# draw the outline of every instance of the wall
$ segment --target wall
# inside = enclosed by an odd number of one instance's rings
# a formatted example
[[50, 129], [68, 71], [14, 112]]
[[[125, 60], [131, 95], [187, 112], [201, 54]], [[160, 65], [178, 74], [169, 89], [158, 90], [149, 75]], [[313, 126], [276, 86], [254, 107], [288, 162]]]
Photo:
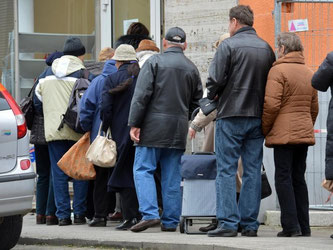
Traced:
[[218, 40], [220, 35], [228, 31], [228, 26], [229, 22], [228, 13], [229, 9], [237, 4], [237, 0], [212, 0], [208, 1], [194, 0], [164, 0], [165, 16], [165, 33], [170, 27], [177, 26], [183, 28], [187, 35], [188, 48], [185, 53], [195, 64], [198, 68], [200, 72], [203, 84], [205, 84], [207, 77], [207, 71], [209, 64], [213, 57], [215, 50], [213, 46], [214, 41]]
[[273, 16], [272, 12], [274, 9], [274, 0], [264, 0], [266, 1], [258, 0], [240, 0], [238, 1], [240, 5], [249, 5], [253, 11], [254, 13], [254, 28], [256, 29], [257, 33], [259, 36], [270, 44], [273, 49], [274, 47], [274, 14]]

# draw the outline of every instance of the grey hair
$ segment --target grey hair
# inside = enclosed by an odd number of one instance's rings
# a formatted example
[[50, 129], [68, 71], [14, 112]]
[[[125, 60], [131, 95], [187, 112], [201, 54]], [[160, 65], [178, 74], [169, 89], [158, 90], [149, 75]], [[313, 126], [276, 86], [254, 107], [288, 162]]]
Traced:
[[288, 53], [296, 51], [301, 51], [301, 53], [304, 49], [301, 41], [299, 37], [299, 36], [294, 33], [290, 32], [283, 32], [279, 34], [277, 38], [277, 44], [280, 49], [283, 45], [284, 47], [284, 54], [288, 54]]
[[168, 44], [174, 46], [175, 47], [179, 47], [183, 49], [184, 51], [185, 47], [185, 43], [179, 43], [166, 40]]

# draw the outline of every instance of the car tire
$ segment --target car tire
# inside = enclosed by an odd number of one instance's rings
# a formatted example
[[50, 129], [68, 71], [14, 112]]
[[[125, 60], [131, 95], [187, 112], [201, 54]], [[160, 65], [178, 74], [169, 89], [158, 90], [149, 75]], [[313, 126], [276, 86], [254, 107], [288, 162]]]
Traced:
[[0, 243], [1, 249], [5, 250], [13, 248], [17, 243], [20, 237], [22, 228], [23, 220], [21, 215], [14, 215], [16, 216], [12, 216], [4, 217], [0, 218], [0, 235], [1, 235], [0, 239]]

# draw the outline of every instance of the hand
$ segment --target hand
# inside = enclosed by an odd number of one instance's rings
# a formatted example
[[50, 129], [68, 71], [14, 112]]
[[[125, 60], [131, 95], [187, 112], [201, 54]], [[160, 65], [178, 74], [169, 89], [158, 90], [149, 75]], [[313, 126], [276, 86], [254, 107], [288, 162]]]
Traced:
[[194, 139], [196, 134], [196, 131], [190, 127], [189, 130], [189, 135], [190, 139]]
[[130, 132], [130, 136], [133, 141], [137, 143], [141, 140], [139, 138], [140, 136], [140, 130], [141, 130], [140, 128], [132, 127], [131, 126]]

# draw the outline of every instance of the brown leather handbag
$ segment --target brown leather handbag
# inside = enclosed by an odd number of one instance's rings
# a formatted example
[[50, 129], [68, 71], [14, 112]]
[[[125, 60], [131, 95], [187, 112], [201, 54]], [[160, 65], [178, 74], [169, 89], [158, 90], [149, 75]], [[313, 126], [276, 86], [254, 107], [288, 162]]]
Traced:
[[72, 178], [76, 180], [93, 180], [96, 176], [96, 172], [93, 164], [88, 161], [85, 156], [88, 149], [90, 145], [90, 132], [87, 132], [69, 149], [57, 163], [60, 169], [67, 175]]

